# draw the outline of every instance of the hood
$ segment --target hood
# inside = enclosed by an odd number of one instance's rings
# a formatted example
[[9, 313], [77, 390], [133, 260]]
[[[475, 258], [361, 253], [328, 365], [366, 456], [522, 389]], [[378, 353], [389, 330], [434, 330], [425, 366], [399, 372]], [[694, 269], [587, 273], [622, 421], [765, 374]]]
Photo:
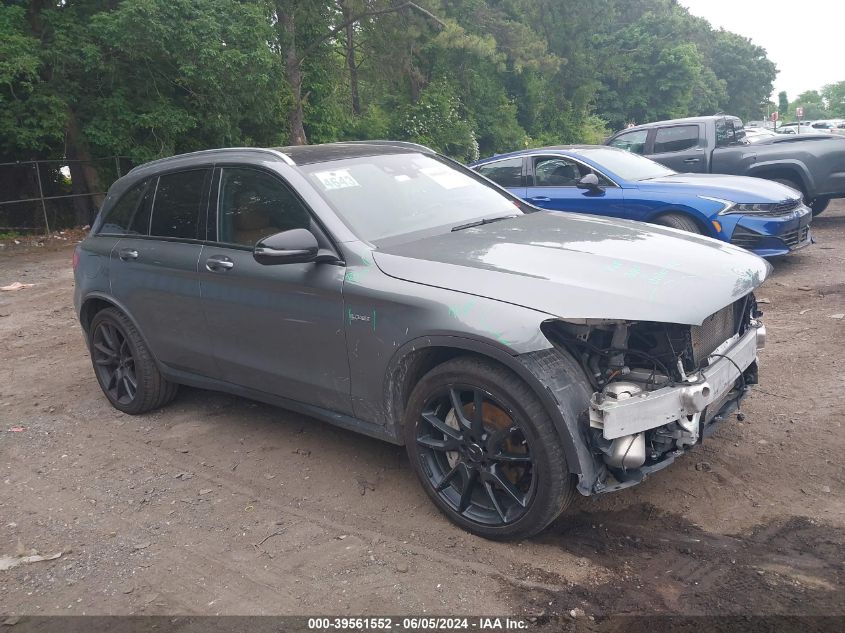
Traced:
[[373, 251], [374, 261], [382, 272], [395, 278], [515, 304], [574, 321], [589, 319], [638, 320], [698, 325], [711, 314], [748, 293], [763, 282], [771, 267], [762, 258], [723, 242], [667, 228], [642, 223], [557, 212], [538, 212], [456, 232], [433, 236]]
[[794, 190], [777, 182], [751, 177], [714, 174], [678, 173], [635, 183], [640, 190], [652, 192], [661, 191], [678, 193], [678, 187], [683, 186], [690, 192], [699, 195], [722, 198], [736, 203], [773, 203], [796, 199], [796, 194]]

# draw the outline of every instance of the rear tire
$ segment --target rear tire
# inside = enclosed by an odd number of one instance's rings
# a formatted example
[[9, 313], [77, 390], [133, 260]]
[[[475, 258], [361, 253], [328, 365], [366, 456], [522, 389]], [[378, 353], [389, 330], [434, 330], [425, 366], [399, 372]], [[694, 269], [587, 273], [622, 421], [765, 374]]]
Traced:
[[530, 387], [509, 370], [486, 359], [466, 356], [456, 358], [434, 368], [422, 378], [412, 391], [406, 410], [404, 425], [406, 447], [412, 467], [429, 497], [450, 520], [467, 531], [486, 538], [500, 540], [527, 538], [543, 531], [571, 502], [574, 495], [574, 483], [566, 462], [562, 444], [551, 419]]
[[115, 308], [108, 308], [96, 313], [88, 330], [89, 348], [96, 377], [102, 389], [112, 406], [125, 413], [133, 415], [141, 414], [161, 407], [173, 400], [178, 390], [178, 384], [167, 381], [161, 375], [150, 352], [132, 321], [124, 314]]
[[656, 218], [653, 223], [660, 225], [685, 231], [690, 233], [702, 235], [702, 231], [696, 222], [687, 216], [677, 213], [667, 213]]

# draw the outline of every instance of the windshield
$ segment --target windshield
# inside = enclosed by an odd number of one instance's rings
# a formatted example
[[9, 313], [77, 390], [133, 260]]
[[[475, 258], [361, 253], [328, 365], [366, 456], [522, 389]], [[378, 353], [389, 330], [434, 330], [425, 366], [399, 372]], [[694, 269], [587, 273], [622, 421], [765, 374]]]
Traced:
[[624, 180], [633, 181], [645, 180], [675, 174], [673, 170], [667, 168], [662, 165], [647, 158], [618, 149], [597, 147], [598, 148], [581, 149], [577, 152], [584, 157], [593, 161], [601, 168], [606, 169]]
[[444, 161], [423, 154], [403, 153], [375, 156], [368, 156], [302, 166], [303, 170], [313, 185], [349, 226], [363, 239], [370, 241], [444, 226], [450, 227], [486, 217], [521, 214], [514, 201], [497, 190]]

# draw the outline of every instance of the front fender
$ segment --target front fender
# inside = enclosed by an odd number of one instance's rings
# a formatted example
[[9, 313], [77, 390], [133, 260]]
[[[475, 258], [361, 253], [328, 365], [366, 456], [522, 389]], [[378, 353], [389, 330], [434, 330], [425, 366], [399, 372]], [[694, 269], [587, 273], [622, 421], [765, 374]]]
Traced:
[[[403, 437], [400, 420], [404, 417], [404, 404], [414, 384], [429, 367], [461, 353], [472, 353], [492, 359], [510, 369], [526, 383], [540, 400], [555, 426], [562, 444], [569, 472], [579, 477], [579, 491], [588, 495], [596, 475], [595, 461], [590, 453], [585, 433], [588, 410], [592, 391], [580, 367], [562, 351], [552, 347], [522, 354], [510, 354], [501, 347], [481, 341], [459, 336], [432, 335], [418, 337], [399, 348], [393, 356], [386, 372], [384, 388], [385, 409], [397, 427], [395, 433], [396, 438]], [[427, 355], [440, 355], [435, 360]]]
[[[816, 184], [812, 174], [804, 162], [796, 159], [775, 159], [767, 161], [760, 161], [755, 163], [748, 168], [746, 175], [748, 176], [766, 178], [770, 179], [780, 174], [786, 175], [787, 172], [798, 179], [799, 183], [803, 186], [806, 193], [811, 199], [816, 189]], [[764, 175], [769, 173], [771, 176]]]

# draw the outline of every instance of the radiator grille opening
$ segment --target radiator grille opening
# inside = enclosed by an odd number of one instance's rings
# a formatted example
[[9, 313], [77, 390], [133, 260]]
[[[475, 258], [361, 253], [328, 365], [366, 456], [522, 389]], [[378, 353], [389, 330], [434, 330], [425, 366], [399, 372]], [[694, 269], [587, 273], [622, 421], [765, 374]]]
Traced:
[[713, 351], [736, 333], [736, 304], [731, 304], [706, 318], [700, 326], [692, 326], [690, 331], [694, 362], [699, 367]]

